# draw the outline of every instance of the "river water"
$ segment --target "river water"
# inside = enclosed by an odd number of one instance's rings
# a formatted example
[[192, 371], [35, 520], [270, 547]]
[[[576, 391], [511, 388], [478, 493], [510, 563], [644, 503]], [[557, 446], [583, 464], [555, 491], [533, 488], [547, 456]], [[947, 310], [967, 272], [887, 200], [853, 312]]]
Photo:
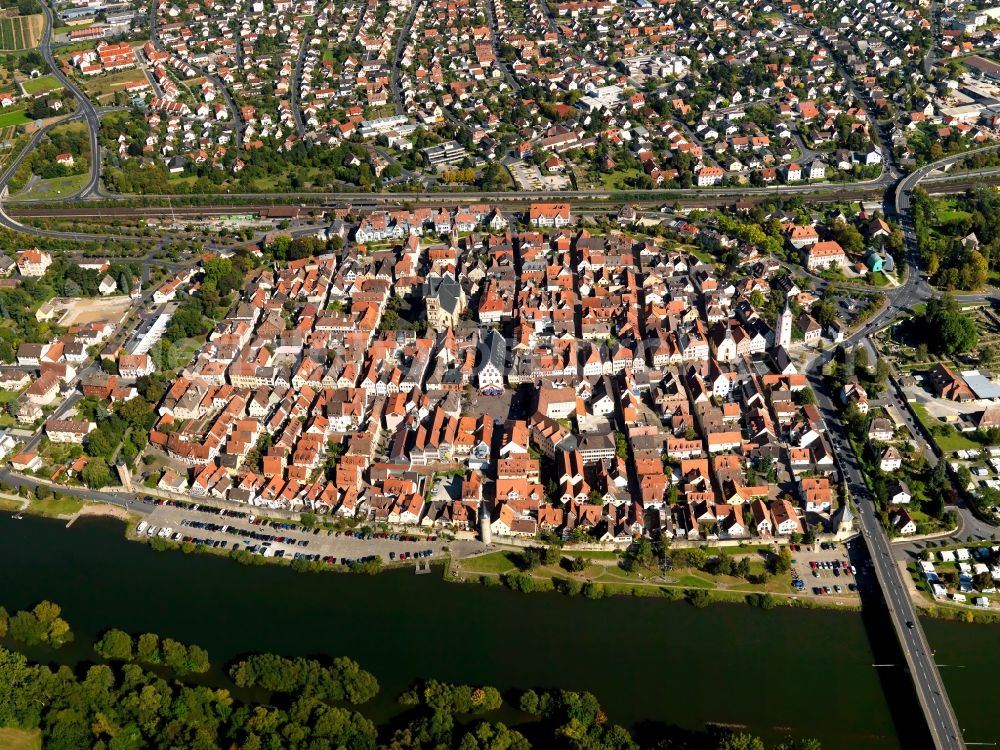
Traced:
[[[399, 570], [372, 577], [343, 574], [302, 574], [274, 566], [247, 567], [210, 555], [157, 552], [124, 539], [120, 521], [83, 518], [67, 530], [61, 522], [0, 514], [0, 603], [12, 612], [46, 598], [60, 604], [77, 640], [56, 653], [59, 660], [74, 663], [92, 659], [91, 645], [100, 631], [113, 626], [134, 633], [151, 632], [206, 647], [218, 671], [208, 679], [224, 682], [223, 666], [237, 655], [256, 651], [350, 656], [377, 677], [383, 689], [364, 712], [378, 722], [397, 713], [396, 696], [420, 677], [509, 688], [527, 687], [589, 690], [597, 695], [613, 720], [631, 727], [641, 736], [654, 737], [674, 726], [698, 730], [708, 722], [739, 725], [771, 739], [789, 734], [819, 737], [826, 749], [919, 747], [925, 738], [913, 732], [912, 692], [898, 669], [871, 666], [899, 659], [887, 627], [854, 613], [781, 608], [767, 612], [740, 605], [717, 605], [702, 609], [650, 599], [616, 598], [594, 601], [553, 594], [519, 595], [507, 590], [444, 582], [440, 577]], [[975, 711], [976, 693], [968, 678], [992, 684], [998, 630], [938, 621], [928, 629], [932, 641], [957, 667], [944, 673], [961, 721], [984, 715], [974, 732], [990, 732], [988, 712]], [[38, 650], [32, 657], [51, 660], [53, 652]], [[989, 663], [974, 667], [972, 657]]]

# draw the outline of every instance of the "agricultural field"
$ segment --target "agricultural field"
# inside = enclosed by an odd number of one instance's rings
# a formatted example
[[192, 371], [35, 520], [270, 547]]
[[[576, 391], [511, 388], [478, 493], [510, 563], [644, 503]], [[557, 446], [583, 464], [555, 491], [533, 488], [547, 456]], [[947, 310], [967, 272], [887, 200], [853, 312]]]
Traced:
[[39, 14], [27, 16], [0, 17], [0, 49], [7, 51], [16, 51], [37, 48], [44, 29], [44, 14]]
[[0, 749], [5, 750], [38, 750], [42, 747], [41, 738], [41, 734], [39, 730], [24, 730], [15, 728], [5, 727], [0, 729]]

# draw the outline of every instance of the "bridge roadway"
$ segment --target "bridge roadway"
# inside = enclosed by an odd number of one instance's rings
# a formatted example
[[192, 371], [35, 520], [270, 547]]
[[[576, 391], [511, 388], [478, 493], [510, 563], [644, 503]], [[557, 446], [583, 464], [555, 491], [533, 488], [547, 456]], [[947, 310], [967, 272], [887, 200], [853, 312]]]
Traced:
[[[822, 376], [822, 368], [834, 355], [830, 350], [812, 360], [806, 370], [834, 447], [834, 451], [850, 496], [855, 500], [863, 539], [868, 547], [877, 577], [922, 711], [934, 746], [939, 750], [959, 750], [966, 746], [963, 735], [912, 600], [905, 573], [897, 563], [867, 487], [857, 457], [854, 453], [836, 407]], [[919, 256], [911, 211], [911, 196], [913, 188], [933, 170], [960, 161], [966, 155], [950, 157], [918, 170], [904, 178], [886, 196], [885, 207], [887, 215], [900, 221], [908, 254], [908, 271], [906, 281], [889, 296], [889, 303], [882, 311], [844, 342], [846, 348], [865, 341], [868, 336], [889, 324], [900, 314], [912, 311], [936, 293], [919, 273]]]
[[[833, 401], [823, 388], [820, 365], [832, 357], [832, 352], [813, 360], [816, 367], [807, 373], [817, 396], [817, 404], [826, 423], [849, 495], [854, 498], [863, 538], [868, 548], [885, 601], [934, 746], [939, 750], [959, 750], [965, 747], [965, 742], [956, 716], [950, 702], [931, 649], [919, 621], [907, 584], [906, 575], [893, 556], [888, 538], [875, 509], [874, 501], [868, 492], [857, 458], [853, 452]], [[870, 330], [867, 325], [863, 335], [894, 318], [889, 307]], [[861, 335], [853, 341], [861, 341]]]

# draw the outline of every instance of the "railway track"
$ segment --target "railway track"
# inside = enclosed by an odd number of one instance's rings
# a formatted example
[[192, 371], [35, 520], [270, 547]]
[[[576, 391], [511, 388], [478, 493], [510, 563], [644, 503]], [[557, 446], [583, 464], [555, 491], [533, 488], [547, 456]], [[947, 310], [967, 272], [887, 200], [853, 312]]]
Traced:
[[[5, 211], [12, 216], [20, 218], [87, 219], [102, 221], [129, 218], [192, 219], [252, 215], [262, 219], [288, 218], [298, 212], [301, 218], [317, 215], [327, 208], [349, 205], [358, 208], [399, 208], [416, 205], [455, 206], [483, 201], [481, 196], [471, 195], [467, 198], [422, 196], [418, 199], [394, 194], [359, 194], [350, 199], [331, 201], [320, 195], [294, 203], [242, 203], [227, 205], [200, 205], [188, 206], [166, 205], [121, 206], [91, 201], [63, 207], [44, 206], [13, 202], [6, 204]], [[686, 208], [710, 208], [740, 204], [748, 205], [773, 201], [782, 194], [749, 194], [739, 198], [728, 194], [713, 196], [641, 198], [624, 202], [639, 207], [646, 207], [679, 204]], [[1000, 175], [980, 175], [966, 179], [955, 177], [944, 180], [926, 180], [921, 184], [932, 194], [960, 192], [987, 182], [1000, 182]], [[796, 194], [800, 199], [818, 202], [877, 199], [885, 192], [877, 188], [859, 188], [855, 190], [843, 190], [835, 193], [821, 192], [814, 195]], [[566, 198], [573, 206], [582, 210], [616, 210], [624, 204], [622, 200], [608, 196]], [[512, 196], [508, 199], [494, 198], [490, 201], [506, 208], [526, 208], [538, 199]]]

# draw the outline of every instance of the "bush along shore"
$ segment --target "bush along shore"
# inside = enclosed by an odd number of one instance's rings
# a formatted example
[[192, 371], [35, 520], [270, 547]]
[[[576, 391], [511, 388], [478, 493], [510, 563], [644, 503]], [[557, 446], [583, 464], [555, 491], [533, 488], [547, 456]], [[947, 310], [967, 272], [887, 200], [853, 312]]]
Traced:
[[[186, 646], [154, 634], [133, 635], [114, 628], [103, 633], [93, 648], [100, 662], [75, 669], [33, 663], [17, 651], [0, 648], [0, 727], [31, 737], [53, 750], [187, 747], [199, 750], [318, 750], [341, 747], [350, 750], [455, 748], [459, 750], [529, 750], [534, 747], [582, 750], [821, 750], [817, 740], [789, 738], [769, 745], [754, 735], [714, 725], [700, 732], [660, 726], [648, 737], [615, 724], [591, 693], [562, 690], [514, 689], [504, 694], [489, 685], [453, 685], [426, 678], [399, 695], [400, 713], [387, 723], [377, 724], [365, 715], [365, 705], [380, 692], [377, 679], [350, 658], [290, 658], [275, 654], [249, 654], [227, 665], [228, 684], [205, 685], [187, 682], [188, 675], [208, 671], [208, 654], [196, 645]], [[236, 699], [231, 687], [263, 698], [253, 701]], [[146, 665], [162, 667], [151, 672]]]

